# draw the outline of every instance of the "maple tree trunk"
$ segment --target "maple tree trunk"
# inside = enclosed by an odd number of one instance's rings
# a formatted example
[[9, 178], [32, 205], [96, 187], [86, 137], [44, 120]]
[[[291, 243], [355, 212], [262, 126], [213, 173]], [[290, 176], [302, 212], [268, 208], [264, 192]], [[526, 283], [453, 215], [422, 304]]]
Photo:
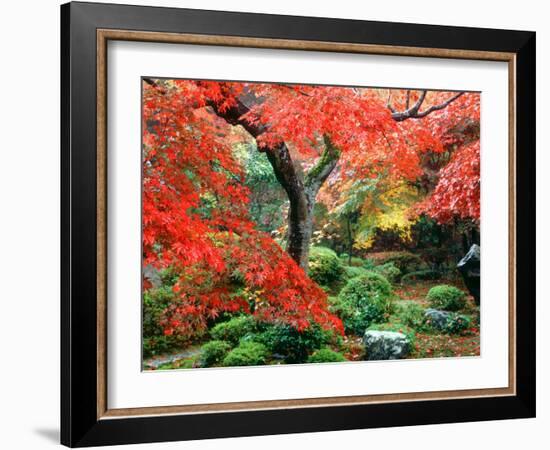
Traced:
[[288, 231], [287, 252], [307, 273], [308, 267], [309, 248], [313, 230], [313, 212], [317, 194], [323, 184], [337, 164], [340, 154], [339, 150], [331, 144], [329, 137], [324, 137], [325, 148], [316, 165], [311, 168], [304, 176], [303, 171], [292, 160], [288, 148], [284, 143], [277, 147], [266, 152], [268, 158], [273, 168], [277, 179], [286, 192], [289, 199], [290, 206], [288, 218]]
[[314, 204], [314, 199], [311, 203], [311, 194], [309, 200], [306, 191], [303, 174], [291, 159], [289, 151], [285, 144], [282, 144], [276, 148], [266, 151], [268, 159], [272, 166], [277, 179], [287, 194], [290, 205], [288, 216], [288, 230], [287, 253], [307, 272], [309, 249], [309, 245], [312, 234], [313, 222], [312, 215]]
[[306, 272], [308, 267], [309, 248], [313, 230], [313, 215], [314, 199], [310, 204], [304, 191], [298, 191], [289, 196], [290, 206], [288, 218], [288, 233], [287, 252]]
[[[277, 179], [286, 192], [289, 199], [290, 206], [288, 220], [288, 233], [287, 252], [307, 273], [308, 265], [309, 248], [313, 230], [313, 210], [317, 193], [332, 171], [336, 166], [341, 152], [331, 143], [330, 136], [323, 136], [324, 149], [317, 163], [305, 174], [300, 165], [292, 160], [289, 149], [284, 142], [273, 148], [269, 148], [264, 150], [273, 169]], [[213, 101], [209, 105], [217, 115], [232, 125], [241, 125], [252, 137], [257, 138], [267, 130], [263, 125], [244, 120], [243, 116], [249, 111], [249, 107], [237, 99], [236, 104], [223, 110]]]

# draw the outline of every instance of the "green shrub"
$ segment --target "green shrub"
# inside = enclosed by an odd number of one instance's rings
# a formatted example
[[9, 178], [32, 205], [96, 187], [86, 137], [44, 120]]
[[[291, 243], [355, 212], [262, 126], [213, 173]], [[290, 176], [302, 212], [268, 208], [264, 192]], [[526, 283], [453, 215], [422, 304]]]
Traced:
[[363, 267], [365, 261], [361, 258], [353, 256], [352, 257], [349, 265], [355, 267]]
[[347, 266], [345, 268], [346, 277], [349, 279], [357, 277], [365, 274], [369, 271], [363, 267], [359, 267]]
[[188, 340], [177, 335], [165, 336], [163, 327], [160, 325], [165, 310], [176, 300], [173, 292], [171, 286], [162, 286], [162, 287], [146, 290], [143, 295], [142, 310], [143, 355], [145, 357], [156, 355], [168, 352], [184, 345]]
[[329, 286], [340, 280], [344, 274], [344, 268], [342, 262], [334, 251], [328, 248], [322, 247], [311, 247], [309, 257], [309, 269], [308, 273], [310, 278], [320, 285]]
[[370, 271], [374, 270], [374, 269], [376, 266], [374, 259], [371, 258], [367, 258], [363, 260], [363, 268], [364, 268]]
[[307, 363], [316, 363], [337, 362], [343, 362], [347, 359], [340, 353], [334, 351], [329, 348], [323, 348], [316, 351], [308, 358]]
[[180, 362], [178, 368], [181, 369], [189, 369], [197, 367], [197, 366], [200, 367], [200, 362], [193, 358], [189, 359], [187, 359]]
[[376, 267], [373, 270], [382, 275], [392, 283], [394, 283], [398, 281], [401, 275], [400, 270], [394, 263], [390, 262]]
[[464, 315], [453, 313], [449, 317], [445, 326], [444, 332], [451, 334], [462, 334], [466, 330], [470, 328], [472, 323], [470, 318]]
[[332, 308], [336, 314], [338, 314], [343, 321], [346, 331], [353, 334], [362, 335], [367, 327], [372, 323], [385, 321], [387, 316], [391, 311], [391, 285], [385, 277], [375, 272], [369, 272], [359, 277], [351, 279], [341, 291], [336, 302], [333, 303]]
[[280, 357], [287, 363], [302, 363], [306, 361], [310, 353], [334, 341], [335, 337], [333, 333], [322, 329], [317, 325], [313, 325], [309, 328], [301, 331], [287, 324], [264, 324], [265, 330], [260, 334], [245, 337], [244, 340], [251, 340], [261, 343], [267, 347], [271, 353]]
[[164, 286], [159, 288], [146, 290], [143, 295], [142, 321], [143, 335], [146, 336], [159, 336], [163, 335], [163, 329], [159, 323], [163, 313], [175, 300], [175, 295], [170, 287]]
[[419, 271], [411, 272], [405, 275], [400, 279], [403, 284], [409, 283], [412, 281], [425, 280], [423, 281], [436, 280], [441, 278], [441, 272], [433, 270], [421, 270]]
[[413, 302], [409, 302], [404, 305], [400, 306], [400, 309], [398, 313], [399, 320], [405, 325], [420, 331], [426, 328], [425, 317], [425, 309], [417, 303]]
[[390, 323], [374, 324], [370, 325], [367, 330], [378, 331], [385, 331], [398, 332], [404, 334], [409, 340], [411, 346], [413, 346], [415, 342], [416, 338], [415, 330], [408, 326], [402, 323], [398, 322], [388, 322]]
[[230, 351], [223, 360], [223, 366], [229, 367], [242, 366], [263, 365], [265, 364], [269, 354], [267, 349], [263, 344], [256, 342], [242, 342], [239, 346]]
[[205, 343], [201, 348], [200, 359], [199, 359], [201, 367], [210, 367], [218, 365], [223, 361], [226, 355], [230, 352], [231, 348], [231, 344], [225, 341], [215, 340]]
[[380, 260], [381, 264], [393, 263], [401, 272], [402, 274], [406, 274], [414, 271], [418, 271], [422, 269], [426, 268], [426, 264], [419, 256], [409, 252], [393, 252], [386, 257]]
[[448, 285], [440, 285], [431, 288], [426, 297], [430, 304], [433, 308], [451, 311], [456, 311], [463, 308], [466, 304], [466, 294], [456, 287]]
[[234, 317], [228, 321], [217, 324], [210, 330], [210, 334], [214, 340], [227, 341], [234, 345], [237, 345], [240, 339], [248, 333], [253, 332], [257, 326], [254, 317], [245, 315], [242, 316]]

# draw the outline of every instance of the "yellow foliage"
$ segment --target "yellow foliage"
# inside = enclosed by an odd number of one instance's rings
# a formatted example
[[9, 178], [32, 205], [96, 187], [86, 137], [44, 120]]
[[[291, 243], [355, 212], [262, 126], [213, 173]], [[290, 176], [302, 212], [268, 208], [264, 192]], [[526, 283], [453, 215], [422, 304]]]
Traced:
[[362, 208], [362, 217], [360, 230], [356, 238], [356, 242], [353, 246], [359, 249], [367, 249], [371, 247], [374, 241], [374, 236], [377, 229], [382, 230], [394, 230], [402, 240], [408, 241], [412, 238], [411, 233], [412, 226], [416, 221], [416, 216], [411, 215], [410, 211], [410, 207], [418, 198], [418, 193], [415, 188], [406, 183], [402, 183], [397, 185], [390, 187], [381, 194], [373, 198], [368, 198]]

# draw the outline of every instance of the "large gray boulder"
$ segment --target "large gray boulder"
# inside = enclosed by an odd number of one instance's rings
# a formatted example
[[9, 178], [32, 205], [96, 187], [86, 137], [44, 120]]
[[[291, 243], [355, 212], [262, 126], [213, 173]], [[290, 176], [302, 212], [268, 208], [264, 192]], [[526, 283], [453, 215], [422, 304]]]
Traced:
[[430, 308], [426, 310], [424, 314], [425, 318], [427, 324], [436, 329], [441, 330], [445, 329], [451, 313], [444, 311]]
[[388, 360], [405, 358], [409, 353], [411, 349], [411, 344], [406, 335], [398, 332], [367, 330], [364, 335], [363, 340], [367, 360]]
[[473, 244], [468, 252], [456, 266], [462, 275], [465, 285], [470, 293], [474, 298], [476, 304], [480, 305], [480, 260], [481, 256], [480, 251], [480, 246]]

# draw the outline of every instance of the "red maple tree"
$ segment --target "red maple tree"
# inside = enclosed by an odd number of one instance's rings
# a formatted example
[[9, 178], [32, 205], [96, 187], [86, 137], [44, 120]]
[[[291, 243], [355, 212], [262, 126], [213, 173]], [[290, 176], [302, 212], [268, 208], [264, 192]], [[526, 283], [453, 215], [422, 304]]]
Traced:
[[[436, 187], [422, 205], [423, 211], [441, 221], [454, 216], [479, 218], [479, 158], [479, 143], [464, 146], [453, 131], [467, 120], [479, 120], [478, 94], [297, 85], [144, 79], [143, 99], [143, 264], [159, 268], [172, 267], [180, 274], [173, 290], [179, 297], [166, 314], [165, 333], [187, 335], [207, 327], [207, 321], [223, 312], [246, 311], [266, 321], [283, 321], [301, 330], [315, 323], [342, 331], [341, 320], [328, 312], [326, 293], [306, 276], [310, 242], [313, 230], [313, 210], [318, 192], [337, 165], [341, 175], [358, 178], [385, 176], [413, 180], [422, 174], [421, 155], [426, 152], [440, 152], [455, 146], [451, 161], [443, 171]], [[249, 192], [245, 186], [243, 169], [233, 151], [233, 145], [241, 139], [256, 140], [258, 151], [265, 153], [289, 200], [288, 241], [286, 252], [268, 235], [257, 230], [247, 211]], [[461, 192], [455, 181], [468, 176], [468, 188]]]

